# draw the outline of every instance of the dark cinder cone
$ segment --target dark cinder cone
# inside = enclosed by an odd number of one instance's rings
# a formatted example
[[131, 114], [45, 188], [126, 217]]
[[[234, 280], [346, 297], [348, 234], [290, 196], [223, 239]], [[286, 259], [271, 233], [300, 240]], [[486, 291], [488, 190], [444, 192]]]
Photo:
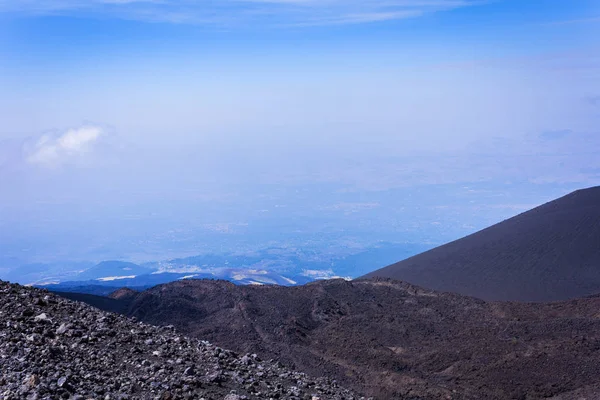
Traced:
[[600, 293], [600, 186], [574, 192], [473, 234], [368, 274], [361, 278], [384, 277], [402, 280], [432, 289], [455, 292], [488, 300], [527, 301], [554, 301]]

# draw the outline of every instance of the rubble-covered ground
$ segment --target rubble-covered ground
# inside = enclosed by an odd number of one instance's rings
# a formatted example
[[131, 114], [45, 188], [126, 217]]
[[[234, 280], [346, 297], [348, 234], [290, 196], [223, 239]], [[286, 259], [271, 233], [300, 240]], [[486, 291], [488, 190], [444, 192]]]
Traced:
[[185, 280], [155, 287], [139, 293], [122, 289], [109, 298], [86, 295], [75, 295], [80, 299], [107, 310], [126, 309], [128, 315], [152, 324], [174, 325], [179, 332], [242, 353], [255, 353], [301, 370], [309, 375], [333, 377], [341, 385], [377, 399], [494, 400], [518, 399], [529, 400], [558, 396], [562, 399], [600, 399], [600, 295], [554, 303], [532, 303], [488, 302], [456, 294], [428, 290], [403, 282], [380, 278], [348, 282], [344, 280], [320, 281], [297, 287], [263, 286], [238, 286], [225, 281]]
[[360, 399], [357, 395], [338, 386], [335, 382], [325, 378], [311, 378], [302, 373], [285, 369], [278, 362], [261, 360], [256, 354], [239, 355], [206, 342], [179, 335], [170, 327], [153, 327], [122, 316], [101, 311], [85, 304], [64, 299], [43, 290], [0, 282], [0, 399], [111, 399], [224, 399], [229, 400], [252, 399]]

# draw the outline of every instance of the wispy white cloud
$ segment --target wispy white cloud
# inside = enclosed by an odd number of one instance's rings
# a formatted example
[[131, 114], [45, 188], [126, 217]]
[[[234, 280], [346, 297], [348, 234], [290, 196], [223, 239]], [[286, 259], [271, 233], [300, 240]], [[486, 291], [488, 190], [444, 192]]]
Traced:
[[32, 145], [25, 147], [25, 159], [28, 163], [46, 166], [56, 166], [68, 161], [73, 158], [80, 156], [90, 151], [95, 143], [104, 132], [101, 128], [94, 126], [85, 126], [75, 129], [70, 129], [58, 135], [53, 135], [47, 134], [42, 136]]
[[595, 17], [582, 18], [576, 19], [572, 19], [559, 21], [555, 21], [548, 23], [544, 25], [551, 26], [564, 25], [583, 24], [600, 23], [600, 15]]
[[260, 22], [262, 26], [298, 26], [356, 24], [412, 18], [427, 14], [480, 4], [483, 0], [298, 0], [233, 0], [211, 1], [175, 0], [0, 0], [0, 12], [24, 13], [38, 15], [110, 15], [119, 18], [158, 22], [198, 24], [221, 26], [242, 26], [246, 24]]
[[423, 14], [423, 12], [417, 9], [418, 10], [408, 10], [388, 12], [367, 12], [359, 13], [343, 14], [321, 18], [316, 18], [303, 22], [297, 23], [298, 26], [333, 25], [353, 24], [370, 23], [374, 22], [396, 20], [417, 17]]

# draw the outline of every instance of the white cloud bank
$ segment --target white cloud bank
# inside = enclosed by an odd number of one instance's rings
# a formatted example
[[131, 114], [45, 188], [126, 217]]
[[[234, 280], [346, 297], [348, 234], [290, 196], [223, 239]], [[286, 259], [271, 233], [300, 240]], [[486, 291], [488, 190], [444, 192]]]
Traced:
[[38, 139], [36, 143], [30, 148], [26, 150], [26, 161], [31, 164], [55, 166], [71, 159], [82, 155], [90, 151], [95, 143], [102, 135], [103, 131], [100, 127], [94, 126], [85, 126], [73, 129], [70, 129], [63, 133], [57, 136], [47, 134]]

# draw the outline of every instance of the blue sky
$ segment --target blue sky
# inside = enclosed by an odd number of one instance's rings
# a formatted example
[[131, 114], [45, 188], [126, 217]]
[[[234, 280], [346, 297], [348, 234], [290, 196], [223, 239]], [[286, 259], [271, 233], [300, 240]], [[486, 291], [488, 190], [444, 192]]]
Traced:
[[[226, 197], [241, 207], [249, 195], [262, 196], [261, 185], [287, 185], [295, 188], [318, 184], [367, 194], [425, 185], [454, 185], [461, 187], [483, 182], [511, 192], [513, 204], [523, 204], [519, 189], [502, 186], [512, 182], [555, 188], [539, 192], [539, 203], [568, 189], [600, 184], [600, 2], [589, 0], [378, 0], [364, 1], [262, 0], [223, 1], [160, 0], [0, 0], [0, 213], [0, 226], [5, 234], [27, 239], [42, 223], [47, 231], [77, 232], [75, 221], [101, 215], [115, 216], [115, 226], [126, 231], [125, 208], [143, 206], [150, 213], [170, 213], [171, 201], [204, 202], [195, 212]], [[247, 223], [248, 216], [223, 209], [212, 212], [211, 223]], [[313, 211], [316, 215], [332, 206], [325, 195]], [[440, 207], [454, 200], [441, 197]]]

